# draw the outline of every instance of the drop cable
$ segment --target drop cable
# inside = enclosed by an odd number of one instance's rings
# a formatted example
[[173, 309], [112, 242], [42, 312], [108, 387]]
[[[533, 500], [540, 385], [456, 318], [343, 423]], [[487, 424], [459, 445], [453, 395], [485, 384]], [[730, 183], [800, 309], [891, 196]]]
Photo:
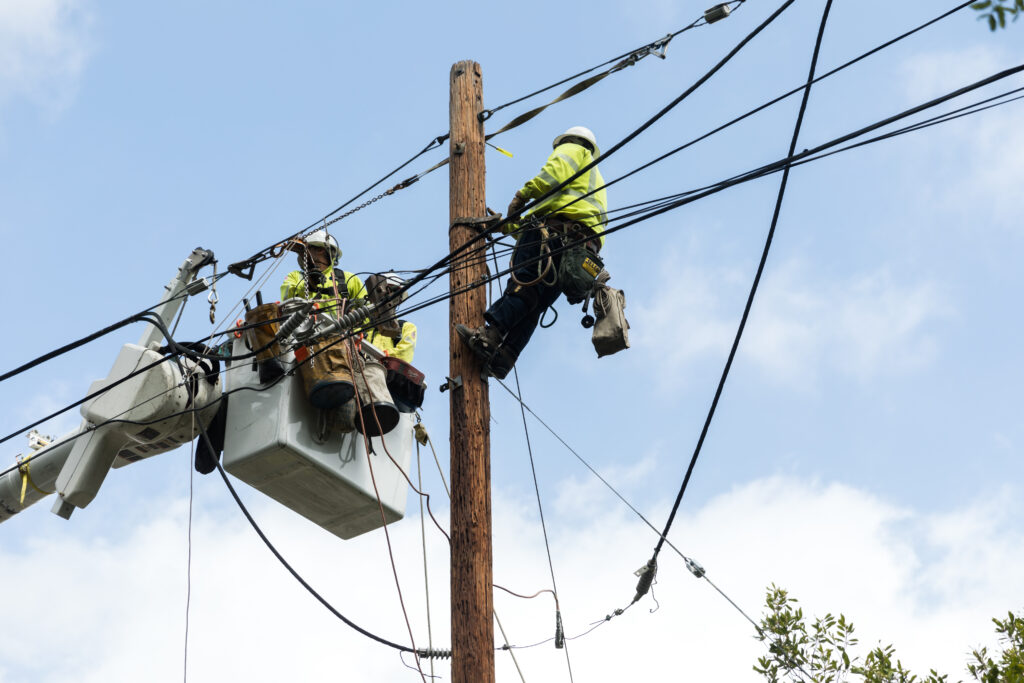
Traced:
[[[676, 515], [712, 421], [747, 321], [770, 250], [774, 234], [778, 221], [789, 175], [789, 165], [785, 164], [769, 230], [759, 263], [732, 346], [705, 421], [679, 491], [667, 521], [647, 566], [648, 572], [652, 575], [656, 570], [658, 556]], [[808, 82], [813, 80], [821, 45], [831, 6], [833, 0], [827, 0], [822, 17], [815, 43], [808, 78]], [[793, 157], [811, 90], [809, 86], [804, 92], [789, 148], [788, 157]], [[647, 590], [641, 590], [645, 582], [642, 575], [634, 602], [640, 599]]]

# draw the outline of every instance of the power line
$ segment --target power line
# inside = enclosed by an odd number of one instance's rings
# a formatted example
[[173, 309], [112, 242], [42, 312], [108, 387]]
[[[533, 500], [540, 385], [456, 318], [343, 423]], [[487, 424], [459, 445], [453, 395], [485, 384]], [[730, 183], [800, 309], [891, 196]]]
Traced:
[[[701, 188], [649, 201], [648, 204], [661, 203], [657, 208], [628, 217], [633, 219], [605, 230], [602, 234], [609, 235], [690, 203], [707, 197], [737, 185], [764, 177], [782, 170], [787, 164], [793, 167], [816, 161], [831, 155], [942, 123], [1015, 101], [1017, 98], [980, 107], [983, 103], [1020, 91], [1016, 89], [957, 110], [958, 114], [948, 113], [873, 138], [836, 149], [830, 149], [851, 140], [976, 89], [1024, 71], [1024, 64], [1001, 72], [860, 129], [797, 154]], [[512, 271], [508, 268], [456, 291], [450, 291], [403, 310], [395, 316], [408, 315], [446, 300], [452, 296], [501, 278]], [[1, 438], [2, 443], [116, 386], [110, 385]], [[429, 268], [422, 270], [420, 283], [429, 278], [428, 282], [418, 291], [422, 291], [447, 271], [441, 271], [439, 275]], [[199, 341], [209, 341], [214, 337], [264, 324], [258, 323], [215, 333]], [[122, 382], [169, 359], [165, 358], [117, 381]], [[582, 242], [564, 244], [563, 250]]]
[[[649, 572], [656, 572], [657, 558], [673, 522], [699, 456], [712, 421], [746, 324], [769, 253], [781, 210], [789, 175], [789, 164], [783, 170], [777, 197], [769, 230], [755, 276], [725, 365], [705, 421], [679, 491], [667, 521], [647, 566]], [[833, 0], [827, 0], [822, 16], [814, 47], [809, 70], [808, 83], [813, 81], [823, 36]], [[804, 92], [789, 148], [788, 158], [794, 155], [811, 89], [809, 84]], [[638, 589], [634, 603], [646, 592]], [[645, 583], [642, 576], [640, 584]]]
[[677, 147], [609, 182], [572, 200], [562, 208], [572, 205], [586, 198], [678, 153], [780, 102], [820, 81], [824, 80], [897, 43], [971, 5], [975, 0], [969, 0], [952, 8], [928, 21], [881, 44], [800, 86], [795, 88], [764, 103], [694, 139]]
[[551, 579], [556, 609], [556, 634], [555, 638], [556, 646], [564, 648], [570, 682], [573, 680], [572, 668], [568, 650], [564, 645], [562, 629], [562, 619], [555, 575], [541, 497], [526, 417], [525, 409], [521, 400], [522, 394], [517, 370], [513, 368], [517, 390], [516, 397], [519, 401], [531, 471], [537, 502], [543, 537]]
[[[482, 120], [487, 120], [495, 113], [511, 105], [521, 102], [590, 73], [600, 68], [621, 60], [627, 57], [640, 53], [645, 55], [654, 50], [664, 49], [671, 40], [685, 32], [704, 24], [700, 24], [711, 10], [707, 11], [700, 17], [681, 29], [671, 33], [664, 37], [625, 53], [619, 55], [571, 76], [567, 77], [549, 85], [490, 109], [485, 109], [481, 114]], [[735, 0], [722, 4], [730, 6], [742, 4], [745, 0]]]

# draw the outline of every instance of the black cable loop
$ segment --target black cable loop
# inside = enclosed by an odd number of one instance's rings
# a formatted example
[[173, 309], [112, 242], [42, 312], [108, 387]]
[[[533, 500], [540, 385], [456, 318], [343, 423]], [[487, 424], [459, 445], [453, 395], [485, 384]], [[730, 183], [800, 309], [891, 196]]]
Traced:
[[[676, 515], [712, 421], [747, 321], [770, 250], [774, 234], [780, 214], [789, 174], [789, 163], [784, 168], [770, 226], [762, 254], [735, 337], [702, 430], [665, 526], [655, 547], [654, 552], [647, 566], [656, 568], [656, 561]], [[808, 77], [808, 84], [813, 81], [823, 36], [833, 0], [827, 0], [825, 6], [814, 46]], [[794, 156], [799, 135], [811, 90], [809, 85], [804, 93], [789, 147], [788, 157]], [[634, 602], [643, 596], [639, 590]]]

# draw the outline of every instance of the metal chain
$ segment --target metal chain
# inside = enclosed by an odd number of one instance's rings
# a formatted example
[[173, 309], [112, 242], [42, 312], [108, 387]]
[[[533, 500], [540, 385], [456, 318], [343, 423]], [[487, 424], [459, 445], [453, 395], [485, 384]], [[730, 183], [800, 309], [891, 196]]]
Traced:
[[382, 193], [353, 208], [346, 212], [328, 221], [325, 221], [319, 224], [314, 228], [298, 236], [299, 240], [319, 230], [324, 229], [362, 209], [367, 207], [386, 196], [393, 194], [398, 189], [402, 189], [401, 185], [389, 189]]

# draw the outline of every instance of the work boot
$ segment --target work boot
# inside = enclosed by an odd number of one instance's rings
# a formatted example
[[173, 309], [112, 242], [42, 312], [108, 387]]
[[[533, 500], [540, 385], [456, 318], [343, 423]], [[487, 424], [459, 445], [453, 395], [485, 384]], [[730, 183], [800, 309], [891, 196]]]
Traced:
[[486, 374], [500, 380], [504, 379], [512, 369], [516, 360], [505, 347], [499, 347], [496, 352], [492, 355], [485, 368]]
[[484, 325], [477, 328], [470, 328], [459, 323], [455, 329], [464, 342], [485, 365], [489, 363], [492, 357], [501, 344], [503, 334], [496, 328], [488, 325]]

